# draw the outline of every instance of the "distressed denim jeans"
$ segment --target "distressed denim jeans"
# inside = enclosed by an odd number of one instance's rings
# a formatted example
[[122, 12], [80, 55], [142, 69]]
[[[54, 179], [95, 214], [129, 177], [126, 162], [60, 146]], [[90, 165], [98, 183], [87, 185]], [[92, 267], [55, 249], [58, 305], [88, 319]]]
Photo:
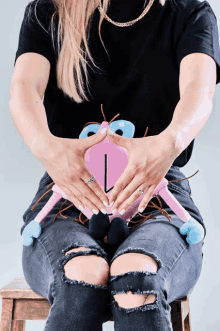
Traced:
[[[184, 223], [166, 204], [161, 197], [162, 207], [171, 217], [171, 223], [160, 211], [152, 207], [147, 207], [142, 214], [146, 216], [151, 213], [156, 219], [149, 219], [137, 226], [129, 229], [130, 234], [114, 252], [109, 249], [108, 244], [104, 241], [97, 241], [90, 235], [86, 226], [73, 220], [73, 218], [79, 215], [79, 210], [73, 206], [64, 212], [65, 218], [59, 215], [54, 222], [53, 220], [63, 202], [63, 198], [56, 204], [41, 224], [42, 230], [39, 238], [35, 238], [33, 243], [29, 246], [23, 246], [22, 259], [22, 265], [25, 278], [32, 290], [48, 299], [51, 307], [46, 322], [44, 331], [101, 331], [103, 324], [113, 317], [115, 331], [172, 331], [171, 317], [170, 312], [171, 308], [169, 303], [191, 293], [197, 282], [201, 273], [203, 257], [202, 247], [205, 239], [196, 244], [188, 244], [184, 236], [179, 233], [179, 229]], [[68, 278], [65, 274], [64, 266], [69, 260], [82, 255], [97, 255], [105, 259], [111, 268], [112, 263], [118, 256], [131, 252], [140, 253], [150, 256], [157, 262], [158, 268], [156, 272], [152, 272], [144, 270], [135, 270], [115, 275], [109, 277], [107, 285], [99, 285]], [[177, 182], [169, 183], [168, 187], [170, 191], [189, 213], [198, 221], [203, 224], [202, 216], [192, 200], [190, 187], [188, 179]], [[52, 195], [52, 191], [46, 194], [33, 209], [32, 208], [38, 199], [48, 190], [48, 185], [53, 181], [46, 171], [41, 179], [35, 196], [23, 216], [24, 224], [21, 229], [21, 235], [24, 228], [38, 213]], [[138, 307], [130, 308], [121, 307], [114, 298], [114, 294], [130, 292], [134, 294], [156, 294], [156, 301]], [[177, 166], [172, 166], [165, 177], [169, 180], [182, 179], [186, 177]], [[89, 250], [71, 252], [65, 256], [66, 251], [83, 246]], [[156, 198], [151, 199], [158, 204]], [[134, 219], [141, 218], [137, 214]]]

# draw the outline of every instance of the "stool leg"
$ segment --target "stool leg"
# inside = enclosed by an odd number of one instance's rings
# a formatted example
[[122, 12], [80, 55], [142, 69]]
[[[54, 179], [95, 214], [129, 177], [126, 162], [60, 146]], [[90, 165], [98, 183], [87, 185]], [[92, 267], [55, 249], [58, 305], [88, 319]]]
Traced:
[[188, 313], [185, 318], [184, 323], [185, 327], [185, 331], [191, 331], [191, 323], [190, 316], [190, 312], [189, 299], [186, 304], [186, 308], [188, 312]]
[[171, 316], [172, 326], [174, 331], [185, 331], [185, 329], [184, 322], [181, 310], [181, 302], [176, 301], [171, 303], [170, 302], [171, 310]]
[[22, 320], [15, 320], [13, 321], [12, 322], [12, 331], [25, 331], [25, 327], [26, 321]]
[[190, 331], [191, 330], [190, 319], [189, 313], [186, 317], [184, 322], [185, 326], [185, 331]]
[[12, 319], [13, 301], [13, 299], [6, 299], [2, 298], [2, 307], [1, 318], [0, 331], [11, 331]]

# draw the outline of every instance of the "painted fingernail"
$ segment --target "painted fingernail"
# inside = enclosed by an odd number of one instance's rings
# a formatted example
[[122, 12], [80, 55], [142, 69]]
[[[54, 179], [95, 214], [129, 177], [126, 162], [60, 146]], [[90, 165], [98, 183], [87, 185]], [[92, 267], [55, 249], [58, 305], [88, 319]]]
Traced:
[[143, 212], [144, 208], [142, 207], [140, 210], [140, 212]]
[[99, 213], [98, 210], [94, 209], [92, 210], [94, 214], [95, 213], [97, 215]]
[[113, 215], [116, 213], [117, 209], [114, 209], [112, 212]]
[[107, 129], [106, 127], [102, 129], [101, 132], [103, 135]]
[[124, 209], [119, 212], [122, 216], [124, 214], [125, 210], [125, 209]]
[[112, 206], [114, 203], [114, 202], [113, 200], [109, 206], [112, 207]]
[[103, 203], [107, 208], [108, 206], [108, 205], [104, 200]]
[[101, 209], [101, 211], [104, 215], [105, 214], [107, 213], [105, 209]]
[[114, 135], [115, 131], [110, 128], [109, 127], [108, 131], [110, 135]]
[[82, 212], [83, 210], [84, 209], [82, 205], [80, 205], [79, 208]]

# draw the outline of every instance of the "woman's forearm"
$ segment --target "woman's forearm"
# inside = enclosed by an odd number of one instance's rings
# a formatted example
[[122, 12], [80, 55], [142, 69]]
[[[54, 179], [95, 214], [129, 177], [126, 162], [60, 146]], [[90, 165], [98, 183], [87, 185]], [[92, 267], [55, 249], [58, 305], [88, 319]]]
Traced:
[[20, 83], [14, 83], [11, 89], [11, 97], [9, 105], [10, 110], [13, 120], [15, 126], [18, 132], [34, 155], [37, 156], [41, 151], [46, 149], [49, 142], [56, 137], [51, 134], [48, 127], [46, 115], [45, 108], [41, 99], [35, 87], [28, 83]]
[[204, 126], [211, 114], [213, 105], [212, 101], [208, 97], [202, 90], [189, 89], [183, 96], [178, 103], [175, 109], [173, 117], [171, 122], [169, 125], [160, 135], [164, 137], [165, 141], [170, 138], [173, 142], [173, 151], [175, 158], [181, 154], [188, 146]]

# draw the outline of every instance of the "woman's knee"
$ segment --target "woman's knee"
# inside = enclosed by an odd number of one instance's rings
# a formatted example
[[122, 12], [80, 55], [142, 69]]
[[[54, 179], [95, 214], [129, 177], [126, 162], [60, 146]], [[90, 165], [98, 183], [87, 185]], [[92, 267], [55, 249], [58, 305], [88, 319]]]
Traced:
[[[109, 277], [109, 266], [106, 260], [100, 256], [94, 255], [82, 255], [74, 257], [65, 264], [64, 268], [65, 274], [67, 278], [77, 280], [84, 281], [91, 284], [106, 285], [108, 281]], [[85, 251], [89, 249], [85, 247], [78, 247], [70, 250], [64, 254], [67, 255], [73, 251]]]
[[110, 271], [111, 275], [112, 276], [116, 275], [120, 273], [130, 272], [131, 271], [144, 270], [148, 271], [155, 272], [158, 270], [158, 263], [150, 256], [145, 254], [132, 252], [130, 253], [126, 253], [119, 256], [115, 259], [111, 265]]
[[[140, 253], [127, 253], [119, 256], [114, 260], [111, 266], [110, 270], [111, 276], [115, 276], [121, 274], [127, 273], [133, 271], [144, 271], [157, 272], [158, 268], [157, 262], [151, 257], [147, 255]], [[130, 291], [128, 291], [125, 293], [114, 294], [114, 298], [121, 307], [126, 308], [133, 308], [141, 306], [145, 304], [149, 304], [155, 302], [157, 298], [155, 294], [140, 294], [142, 293], [135, 294]], [[125, 286], [126, 289], [126, 283]]]

